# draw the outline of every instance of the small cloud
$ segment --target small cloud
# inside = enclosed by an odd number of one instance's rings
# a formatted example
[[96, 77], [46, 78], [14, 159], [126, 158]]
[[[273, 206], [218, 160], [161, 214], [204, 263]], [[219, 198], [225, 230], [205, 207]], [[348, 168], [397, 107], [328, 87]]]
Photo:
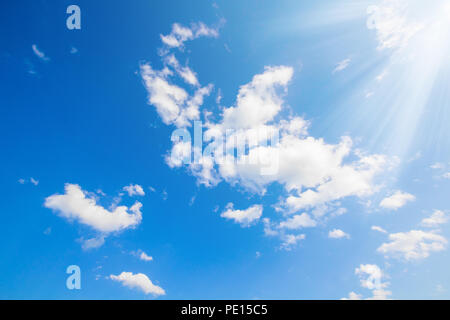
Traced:
[[[361, 263], [360, 267], [355, 269], [355, 273], [359, 278], [361, 287], [372, 291], [372, 297], [366, 298], [366, 300], [386, 300], [392, 294], [391, 291], [387, 290], [388, 286], [390, 285], [389, 282], [383, 282], [383, 279], [387, 278], [383, 271], [376, 265], [368, 264], [362, 265]], [[351, 291], [348, 298], [344, 298], [341, 300], [361, 300], [363, 296]]]
[[387, 209], [396, 210], [404, 206], [408, 202], [414, 201], [416, 198], [412, 195], [408, 193], [400, 191], [396, 191], [393, 195], [390, 196], [385, 198], [380, 202], [380, 206], [383, 208]]
[[258, 250], [256, 253], [256, 258], [260, 258], [261, 256], [261, 254]]
[[303, 234], [296, 235], [290, 234], [288, 234], [283, 236], [283, 241], [281, 245], [280, 249], [288, 251], [292, 250], [292, 246], [293, 247], [300, 241], [305, 239], [307, 235]]
[[50, 58], [46, 56], [44, 52], [38, 49], [37, 45], [33, 44], [32, 47], [32, 49], [34, 53], [37, 57], [43, 61], [49, 61], [50, 59]]
[[388, 232], [384, 229], [378, 226], [373, 226], [372, 225], [371, 230], [380, 232], [381, 233], [386, 233]]
[[229, 203], [226, 208], [227, 210], [222, 213], [221, 217], [228, 219], [233, 220], [238, 223], [243, 227], [248, 227], [257, 221], [261, 217], [263, 209], [262, 205], [256, 205], [252, 206], [247, 209], [243, 210], [233, 210], [233, 204]]
[[28, 183], [28, 182], [36, 186], [39, 184], [39, 180], [37, 180], [31, 177], [29, 180], [26, 180], [22, 178], [18, 179], [18, 183], [23, 185], [24, 184]]
[[130, 197], [137, 195], [138, 196], [145, 196], [145, 193], [143, 189], [140, 185], [137, 184], [133, 185], [130, 184], [129, 186], [126, 186], [122, 189], [127, 192]]
[[350, 237], [350, 235], [339, 229], [334, 229], [330, 231], [329, 230], [328, 236], [329, 238], [336, 239], [340, 239], [345, 238], [349, 239]]
[[73, 54], [74, 54], [78, 53], [78, 49], [74, 47], [71, 47], [70, 53]]
[[89, 250], [98, 248], [102, 246], [105, 242], [105, 237], [103, 236], [98, 236], [100, 237], [95, 237], [90, 239], [86, 239], [86, 240], [81, 239], [82, 245], [82, 249], [86, 251]]
[[444, 212], [439, 210], [435, 210], [431, 216], [422, 220], [421, 225], [425, 226], [426, 227], [437, 227], [442, 224], [444, 224], [448, 222], [448, 217]]
[[140, 273], [134, 274], [131, 272], [127, 272], [123, 271], [120, 275], [110, 275], [110, 279], [114, 281], [120, 282], [123, 286], [134, 289], [138, 289], [146, 294], [151, 294], [155, 296], [165, 295], [165, 291], [161, 287], [154, 285], [150, 279], [144, 274]]
[[430, 167], [430, 168], [435, 169], [443, 169], [445, 168], [445, 164], [437, 162], [437, 163], [432, 164]]
[[368, 92], [367, 92], [365, 96], [366, 100], [367, 99], [373, 96], [374, 94], [374, 92], [372, 91]]
[[347, 58], [349, 59], [342, 60], [344, 61], [339, 62], [335, 68], [332, 73], [334, 74], [335, 73], [342, 71], [348, 67], [351, 61], [351, 59]]
[[196, 198], [195, 194], [194, 196], [192, 196], [189, 202], [189, 206], [192, 206], [194, 203], [196, 199]]
[[138, 249], [140, 250], [130, 252], [132, 255], [137, 257], [141, 260], [146, 261], [153, 261], [153, 257], [151, 256], [150, 256], [142, 250]]
[[391, 256], [395, 258], [402, 258], [407, 261], [425, 259], [431, 254], [429, 253], [442, 251], [446, 248], [447, 242], [446, 238], [433, 232], [425, 232], [421, 230], [412, 230], [408, 232], [402, 233], [389, 234], [389, 241], [391, 242], [384, 243], [376, 250], [386, 256], [386, 257]]
[[296, 215], [289, 219], [285, 221], [280, 222], [279, 226], [278, 227], [282, 229], [288, 229], [293, 230], [310, 227], [314, 227], [317, 225], [316, 221], [311, 218], [308, 214], [304, 213], [300, 214], [302, 215]]
[[385, 70], [380, 74], [376, 77], [376, 79], [379, 83], [380, 82], [388, 75], [388, 71], [386, 70]]
[[148, 255], [144, 252], [142, 251], [139, 257], [141, 260], [146, 261], [152, 261], [153, 259], [153, 257]]

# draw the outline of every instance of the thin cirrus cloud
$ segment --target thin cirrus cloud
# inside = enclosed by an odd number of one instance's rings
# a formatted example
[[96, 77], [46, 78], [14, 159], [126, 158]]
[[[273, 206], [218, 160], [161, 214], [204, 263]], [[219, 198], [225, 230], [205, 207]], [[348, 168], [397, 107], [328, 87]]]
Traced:
[[32, 49], [35, 55], [41, 60], [46, 62], [50, 60], [50, 58], [46, 56], [44, 52], [39, 49], [36, 44], [33, 44], [32, 47]]
[[344, 70], [350, 65], [351, 60], [350, 57], [339, 62], [333, 71], [333, 74], [339, 72], [343, 71]]
[[152, 283], [148, 276], [142, 273], [133, 274], [132, 272], [125, 272], [125, 271], [118, 275], [110, 275], [110, 279], [114, 281], [120, 282], [122, 285], [131, 289], [136, 289], [142, 291], [144, 294], [158, 296], [165, 295], [165, 290], [162, 288]]
[[386, 230], [381, 227], [377, 226], [373, 226], [372, 225], [371, 230], [376, 231], [382, 233], [388, 233]]

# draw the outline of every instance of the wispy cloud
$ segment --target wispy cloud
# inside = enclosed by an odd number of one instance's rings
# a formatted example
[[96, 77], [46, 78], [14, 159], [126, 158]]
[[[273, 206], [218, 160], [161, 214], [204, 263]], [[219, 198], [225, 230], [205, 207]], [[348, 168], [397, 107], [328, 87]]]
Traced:
[[335, 68], [332, 73], [334, 74], [335, 73], [342, 71], [347, 68], [350, 64], [351, 60], [352, 59], [348, 58], [344, 60], [339, 62]]
[[50, 59], [50, 58], [46, 56], [44, 52], [39, 49], [36, 44], [33, 44], [32, 47], [32, 49], [34, 53], [37, 57], [43, 61], [49, 61]]

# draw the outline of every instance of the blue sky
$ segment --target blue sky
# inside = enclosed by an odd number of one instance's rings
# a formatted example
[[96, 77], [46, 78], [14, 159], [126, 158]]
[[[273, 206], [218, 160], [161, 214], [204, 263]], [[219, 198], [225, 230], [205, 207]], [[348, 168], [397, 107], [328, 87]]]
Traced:
[[[410, 299], [450, 299], [448, 228], [450, 177], [450, 94], [449, 33], [450, 8], [444, 0], [425, 5], [421, 1], [387, 0], [323, 2], [274, 1], [81, 1], [17, 1], [0, 5], [0, 101], [1, 167], [0, 297], [4, 299], [339, 299], [343, 298]], [[204, 133], [222, 136], [229, 132], [238, 138], [252, 132], [276, 132], [279, 139], [269, 145], [263, 140], [248, 148], [248, 154], [262, 152], [262, 160], [275, 161], [275, 171], [265, 175], [262, 170], [268, 163], [221, 162], [211, 157], [200, 163], [182, 163], [184, 152], [194, 152], [194, 144], [170, 140], [174, 132], [189, 132], [193, 139], [195, 122], [200, 121]], [[66, 267], [77, 264], [81, 270], [81, 290], [66, 289]], [[81, 8], [81, 30], [66, 29], [67, 7], [73, 3]], [[220, 144], [211, 149], [217, 153], [224, 146]]]

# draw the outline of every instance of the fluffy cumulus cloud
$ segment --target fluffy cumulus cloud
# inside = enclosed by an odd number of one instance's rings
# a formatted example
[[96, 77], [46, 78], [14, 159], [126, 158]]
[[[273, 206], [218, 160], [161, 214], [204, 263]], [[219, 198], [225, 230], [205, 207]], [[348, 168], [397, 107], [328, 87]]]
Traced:
[[254, 205], [244, 210], [237, 210], [233, 209], [233, 204], [229, 203], [225, 211], [221, 213], [221, 217], [232, 220], [244, 227], [248, 227], [255, 223], [255, 222], [259, 220], [262, 215], [263, 209], [262, 205]]
[[102, 233], [108, 233], [134, 227], [138, 225], [142, 219], [142, 215], [141, 210], [142, 204], [137, 202], [129, 208], [126, 206], [118, 206], [109, 210], [98, 204], [95, 196], [83, 191], [79, 185], [67, 183], [65, 186], [65, 194], [55, 194], [48, 197], [45, 200], [44, 206], [54, 211], [60, 216], [69, 220], [73, 220], [90, 227]]
[[205, 86], [197, 89], [193, 95], [189, 95], [183, 88], [171, 83], [169, 78], [172, 74], [171, 70], [165, 69], [161, 71], [155, 71], [149, 64], [141, 64], [141, 75], [145, 86], [148, 92], [148, 103], [154, 106], [165, 124], [173, 124], [180, 127], [190, 126], [190, 122], [194, 120], [198, 120], [200, 116], [199, 108], [203, 104], [203, 100], [205, 96], [209, 95], [212, 89], [212, 85]]
[[[212, 121], [203, 107], [204, 99], [213, 89], [212, 85], [202, 86], [196, 73], [186, 65], [182, 65], [170, 51], [171, 48], [180, 46], [186, 41], [195, 38], [197, 33], [211, 35], [206, 29], [184, 28], [175, 24], [170, 36], [162, 36], [163, 42], [169, 49], [162, 53], [162, 69], [156, 70], [148, 63], [141, 65], [141, 76], [148, 93], [148, 103], [155, 107], [163, 122], [168, 125], [173, 125], [181, 130], [191, 127], [196, 120], [204, 120], [198, 129], [194, 128], [194, 136], [202, 140], [200, 145], [191, 142], [191, 133], [172, 138], [173, 144], [166, 157], [167, 164], [173, 168], [185, 167], [200, 183], [211, 188], [223, 181], [263, 196], [271, 184], [279, 184], [284, 188], [285, 194], [276, 205], [277, 210], [297, 217], [285, 219], [279, 223], [286, 229], [304, 219], [309, 215], [300, 215], [300, 211], [314, 210], [323, 216], [329, 208], [333, 208], [333, 203], [347, 197], [368, 197], [378, 190], [377, 177], [392, 165], [390, 159], [382, 155], [371, 155], [355, 148], [352, 138], [345, 136], [333, 145], [308, 134], [309, 122], [303, 118], [295, 115], [285, 116], [287, 108], [284, 99], [295, 70], [289, 66], [267, 66], [238, 89], [235, 101], [231, 106], [223, 107], [221, 114]], [[176, 76], [188, 85], [183, 87], [176, 84]], [[314, 226], [316, 222], [309, 221], [307, 226]], [[285, 238], [285, 233], [278, 231]]]
[[328, 236], [329, 238], [336, 239], [340, 239], [345, 238], [349, 239], [350, 237], [350, 235], [343, 231], [339, 229], [334, 229], [330, 231], [329, 230]]
[[148, 277], [148, 276], [142, 273], [133, 274], [132, 272], [125, 272], [125, 271], [118, 275], [110, 275], [110, 279], [121, 283], [122, 285], [132, 289], [137, 289], [143, 292], [147, 295], [151, 294], [155, 296], [165, 295], [165, 290], [158, 286], [153, 284], [151, 280]]
[[426, 227], [437, 227], [448, 222], [448, 216], [447, 214], [440, 210], [435, 210], [431, 216], [422, 220], [421, 225], [422, 225]]
[[427, 258], [432, 252], [436, 252], [444, 250], [447, 244], [447, 240], [442, 236], [433, 232], [427, 232], [420, 230], [412, 230], [408, 232], [389, 234], [389, 242], [382, 244], [377, 250], [378, 252], [383, 254], [387, 257], [393, 257], [407, 260], [417, 260]]
[[408, 202], [414, 201], [417, 198], [411, 194], [404, 192], [400, 191], [396, 191], [395, 193], [390, 196], [385, 198], [380, 202], [380, 206], [383, 208], [392, 210], [396, 210], [404, 206]]
[[[392, 293], [386, 289], [389, 285], [389, 283], [383, 280], [387, 277], [383, 272], [377, 265], [371, 264], [362, 264], [357, 268], [355, 269], [355, 273], [360, 279], [361, 288], [362, 287], [371, 291], [372, 291], [372, 296], [365, 299], [370, 300], [386, 300]], [[344, 298], [344, 300], [362, 300], [362, 295], [351, 291], [348, 298]]]
[[126, 186], [122, 189], [127, 192], [129, 196], [136, 196], [134, 195], [141, 196], [145, 196], [145, 193], [142, 187], [142, 186], [136, 184], [134, 185], [130, 184], [129, 186]]

